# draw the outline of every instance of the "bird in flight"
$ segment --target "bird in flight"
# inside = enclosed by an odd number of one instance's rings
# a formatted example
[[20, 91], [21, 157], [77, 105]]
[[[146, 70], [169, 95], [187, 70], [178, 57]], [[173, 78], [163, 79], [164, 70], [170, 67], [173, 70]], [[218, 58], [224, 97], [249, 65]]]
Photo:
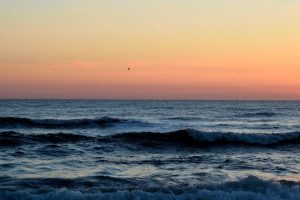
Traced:
[[132, 69], [128, 68], [128, 71]]

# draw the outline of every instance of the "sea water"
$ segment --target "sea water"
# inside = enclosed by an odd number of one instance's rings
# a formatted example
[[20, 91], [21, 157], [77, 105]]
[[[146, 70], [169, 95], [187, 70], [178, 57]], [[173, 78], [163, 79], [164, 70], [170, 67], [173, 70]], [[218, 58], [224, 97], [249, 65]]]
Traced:
[[203, 199], [300, 199], [300, 102], [294, 101], [153, 101], [103, 100], [0, 100], [0, 199], [52, 200], [61, 199]]

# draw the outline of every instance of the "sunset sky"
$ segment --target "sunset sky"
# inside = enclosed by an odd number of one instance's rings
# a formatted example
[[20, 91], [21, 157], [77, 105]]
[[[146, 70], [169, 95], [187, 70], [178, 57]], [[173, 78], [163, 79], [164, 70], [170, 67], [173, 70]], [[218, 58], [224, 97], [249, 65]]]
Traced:
[[0, 0], [0, 98], [71, 98], [104, 99], [291, 99], [300, 99], [300, 0], [148, 0], [40, 0]]

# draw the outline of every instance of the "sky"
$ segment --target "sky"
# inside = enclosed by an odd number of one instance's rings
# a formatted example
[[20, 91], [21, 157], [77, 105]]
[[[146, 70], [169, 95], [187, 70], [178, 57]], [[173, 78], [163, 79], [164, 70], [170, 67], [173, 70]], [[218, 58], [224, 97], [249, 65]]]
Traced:
[[300, 1], [296, 0], [146, 0], [43, 0], [0, 0], [0, 98], [57, 99], [225, 99], [300, 100]]

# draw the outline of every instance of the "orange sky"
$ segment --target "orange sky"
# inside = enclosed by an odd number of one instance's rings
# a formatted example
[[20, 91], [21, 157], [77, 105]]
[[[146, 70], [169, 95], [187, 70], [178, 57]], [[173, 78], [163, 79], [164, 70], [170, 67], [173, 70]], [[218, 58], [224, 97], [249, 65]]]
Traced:
[[77, 98], [154, 99], [300, 99], [300, 2], [293, 0], [267, 0], [263, 1], [213, 0], [208, 2], [171, 0], [161, 1], [156, 0], [143, 2], [131, 0], [124, 2], [114, 0], [107, 2], [98, 1], [68, 0], [45, 2], [31, 0], [21, 2], [13, 1], [0, 2], [0, 98]]

